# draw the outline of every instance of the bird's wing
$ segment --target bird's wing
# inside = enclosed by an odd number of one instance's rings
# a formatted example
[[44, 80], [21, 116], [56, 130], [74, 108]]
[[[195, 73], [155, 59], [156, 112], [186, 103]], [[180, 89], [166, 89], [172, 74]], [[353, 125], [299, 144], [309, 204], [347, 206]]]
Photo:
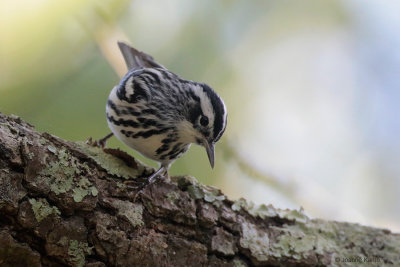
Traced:
[[118, 45], [123, 56], [125, 60], [125, 62], [128, 68], [128, 70], [142, 68], [161, 68], [165, 69], [165, 67], [155, 61], [152, 56], [140, 51], [123, 42], [118, 42]]

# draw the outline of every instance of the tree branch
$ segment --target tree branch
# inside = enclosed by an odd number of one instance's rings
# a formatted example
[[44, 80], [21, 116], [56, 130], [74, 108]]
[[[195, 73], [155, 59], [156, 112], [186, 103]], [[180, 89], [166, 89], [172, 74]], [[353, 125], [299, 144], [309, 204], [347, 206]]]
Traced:
[[38, 133], [32, 126], [15, 116], [8, 117], [0, 114], [0, 266], [215, 266], [264, 266], [273, 265], [296, 266], [334, 265], [339, 266], [362, 263], [379, 266], [384, 264], [400, 265], [400, 235], [392, 233], [388, 230], [367, 227], [356, 224], [310, 219], [300, 210], [278, 210], [269, 205], [255, 206], [242, 199], [234, 202], [230, 200], [216, 188], [202, 185], [189, 176], [173, 177], [171, 181], [160, 180], [150, 185], [146, 185], [146, 178], [152, 171], [125, 153], [114, 149], [103, 150], [78, 142], [69, 142], [46, 133]]

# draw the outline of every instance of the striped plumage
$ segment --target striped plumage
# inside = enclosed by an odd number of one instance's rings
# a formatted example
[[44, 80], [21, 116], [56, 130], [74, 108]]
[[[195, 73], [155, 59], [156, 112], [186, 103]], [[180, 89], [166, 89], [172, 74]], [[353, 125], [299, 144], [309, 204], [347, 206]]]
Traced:
[[149, 158], [161, 163], [161, 169], [151, 176], [151, 181], [157, 175], [168, 170], [170, 164], [188, 150], [192, 142], [206, 148], [211, 165], [214, 166], [214, 146], [225, 130], [227, 115], [224, 103], [221, 99], [208, 85], [183, 79], [169, 71], [154, 61], [152, 57], [123, 43], [118, 43], [127, 64], [129, 71], [122, 79], [118, 85], [114, 87], [109, 96], [106, 107], [108, 124], [114, 135], [127, 145]]

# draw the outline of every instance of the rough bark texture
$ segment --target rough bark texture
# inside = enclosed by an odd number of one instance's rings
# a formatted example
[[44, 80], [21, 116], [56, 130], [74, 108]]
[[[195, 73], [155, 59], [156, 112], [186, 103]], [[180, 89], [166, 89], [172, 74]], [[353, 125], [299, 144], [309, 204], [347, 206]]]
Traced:
[[326, 265], [339, 266], [359, 264], [382, 266], [387, 265], [400, 266], [400, 236], [389, 231], [347, 223], [310, 219], [298, 210], [280, 210], [264, 205], [256, 207], [243, 200], [234, 202], [227, 199], [218, 189], [202, 185], [189, 177], [173, 177], [171, 181], [162, 180], [147, 186], [145, 177], [153, 171], [145, 167], [126, 154], [115, 150], [103, 150], [80, 143], [68, 142], [46, 133], [40, 133], [16, 116], [8, 117], [0, 114], [0, 266], [211, 266], [305, 266]]

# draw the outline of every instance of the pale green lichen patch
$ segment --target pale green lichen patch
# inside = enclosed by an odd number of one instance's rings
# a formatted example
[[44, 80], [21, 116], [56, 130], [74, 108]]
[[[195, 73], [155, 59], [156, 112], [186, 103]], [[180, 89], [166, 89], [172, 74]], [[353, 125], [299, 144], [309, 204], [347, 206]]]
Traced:
[[226, 199], [225, 195], [221, 194], [220, 190], [216, 188], [208, 186], [202, 186], [203, 191], [204, 195], [204, 200], [208, 202], [215, 203], [213, 202], [222, 201]]
[[91, 188], [90, 186], [90, 192], [92, 196], [97, 196], [98, 194], [98, 189], [96, 187], [92, 186]]
[[262, 204], [257, 207], [256, 207], [252, 210], [254, 213], [255, 214], [261, 218], [264, 219], [267, 217], [274, 217], [278, 216], [277, 210], [272, 206], [272, 204], [267, 205], [263, 204]]
[[75, 202], [81, 202], [86, 195], [97, 196], [98, 190], [84, 175], [92, 173], [87, 163], [80, 163], [78, 159], [72, 156], [65, 148], [58, 149], [48, 144], [47, 149], [57, 157], [58, 161], [50, 161], [40, 173], [41, 177], [51, 177], [51, 179], [43, 179], [43, 181], [49, 185], [50, 190], [57, 195], [66, 193], [72, 190], [72, 196]]
[[127, 221], [134, 227], [142, 226], [144, 225], [143, 218], [143, 206], [140, 204], [133, 203], [128, 201], [125, 201], [117, 199], [113, 199], [109, 201], [109, 203], [113, 208], [117, 210], [117, 216]]
[[274, 208], [271, 204], [267, 205], [264, 204], [260, 205], [256, 205], [252, 202], [246, 200], [242, 198], [238, 200], [237, 200], [232, 204], [231, 208], [235, 211], [239, 211], [243, 209], [253, 216], [255, 217], [259, 217], [263, 219], [267, 217], [274, 217], [278, 216], [278, 210]]
[[[364, 266], [383, 266], [384, 260], [387, 259], [391, 259], [393, 266], [400, 266], [400, 239], [392, 234], [388, 235], [387, 230], [371, 228], [372, 227], [362, 227], [358, 224], [342, 223], [335, 223], [336, 237], [335, 239], [337, 248], [335, 256], [346, 259], [357, 257], [361, 257], [364, 264]], [[332, 222], [326, 222], [322, 220], [312, 220], [315, 224], [314, 228], [316, 229], [323, 224], [329, 224]], [[368, 260], [375, 260], [375, 262], [368, 262]], [[349, 249], [350, 246], [353, 249]]]
[[73, 164], [65, 149], [60, 149], [58, 153], [56, 153], [58, 160], [57, 162], [52, 161], [41, 171], [40, 175], [45, 176], [53, 177], [53, 180], [49, 181], [50, 188], [55, 194], [59, 194], [68, 192], [72, 188], [73, 180], [77, 171], [76, 166], [72, 166]]
[[265, 232], [259, 231], [255, 225], [250, 223], [243, 223], [241, 226], [242, 232], [242, 236], [240, 239], [240, 245], [241, 247], [249, 250], [252, 256], [258, 261], [262, 262], [268, 260], [269, 254], [269, 237]]
[[237, 200], [232, 204], [232, 210], [237, 211], [241, 211], [239, 210], [243, 209], [248, 211], [251, 210], [254, 205], [254, 203], [249, 201], [247, 201], [243, 198], [241, 198]]
[[275, 208], [270, 204], [268, 205], [263, 204], [261, 205], [256, 205], [252, 202], [241, 198], [233, 203], [231, 207], [234, 211], [239, 211], [243, 209], [253, 216], [258, 217], [264, 219], [268, 217], [279, 217], [285, 219], [302, 223], [305, 223], [309, 221], [309, 218], [305, 214], [303, 209], [301, 208], [298, 210], [291, 210], [287, 209], [283, 210]]
[[55, 178], [54, 179], [50, 184], [50, 190], [56, 194], [57, 195], [68, 192], [70, 190], [71, 190], [73, 182], [73, 177], [64, 177], [60, 176]]
[[312, 252], [323, 256], [329, 253], [333, 253], [340, 245], [335, 241], [338, 237], [333, 228], [326, 225], [323, 221], [307, 220], [305, 223], [301, 222], [291, 225], [285, 224], [283, 227], [271, 226], [271, 230], [276, 233], [277, 237], [270, 249], [271, 256], [280, 257], [284, 256], [288, 257], [292, 257], [296, 259], [303, 259], [308, 257]]
[[85, 263], [86, 255], [90, 255], [92, 252], [92, 247], [89, 247], [88, 243], [84, 242], [81, 242], [77, 240], [71, 240], [66, 237], [62, 237], [57, 243], [64, 247], [68, 247], [68, 254], [70, 257], [69, 261], [75, 266], [82, 267], [86, 264]]
[[210, 186], [206, 186], [199, 184], [195, 178], [188, 176], [178, 177], [178, 186], [181, 188], [186, 189], [192, 199], [203, 199], [207, 202], [211, 203], [216, 206], [220, 206], [221, 202], [222, 201], [226, 199], [226, 196], [221, 193], [219, 189]]
[[285, 234], [281, 235], [273, 244], [273, 248], [271, 254], [278, 257], [283, 256], [292, 257], [292, 256], [298, 259], [301, 259], [304, 252], [312, 251], [316, 243], [316, 236], [307, 235], [299, 229], [294, 230], [290, 227], [289, 229], [285, 229]]
[[118, 211], [118, 215], [125, 218], [126, 219], [130, 222], [133, 227], [143, 226], [144, 225], [143, 218], [143, 206], [140, 204], [135, 204], [130, 202], [124, 201], [122, 202], [125, 204], [120, 205], [120, 207]]
[[105, 153], [101, 148], [95, 147], [88, 145], [83, 142], [75, 142], [81, 150], [82, 150], [91, 158], [111, 175], [115, 175], [119, 177], [128, 179], [137, 177], [141, 175], [146, 171], [144, 165], [135, 160], [138, 164], [138, 168], [132, 168], [128, 166], [124, 161], [112, 155]]
[[59, 215], [61, 214], [57, 207], [53, 206], [50, 206], [46, 199], [41, 198], [37, 200], [35, 199], [29, 199], [29, 203], [31, 204], [34, 215], [37, 221], [40, 222], [45, 218], [50, 215], [52, 214]]
[[[331, 255], [331, 259], [325, 259], [333, 266], [354, 266], [354, 264], [365, 266], [382, 266], [385, 259], [396, 259], [396, 263], [400, 263], [400, 242], [398, 238], [389, 239], [383, 230], [364, 227], [354, 224], [335, 222], [327, 222], [323, 220], [311, 220], [306, 223], [298, 223], [281, 227], [270, 227], [276, 237], [269, 251], [271, 255], [277, 257], [285, 256], [297, 259], [304, 259], [313, 253], [321, 255], [321, 259], [326, 257], [326, 255]], [[349, 262], [345, 262], [346, 259], [352, 259], [357, 261]], [[385, 247], [385, 250], [379, 249], [383, 243]], [[339, 263], [336, 263], [337, 259]]]
[[96, 196], [97, 196], [98, 192], [97, 188], [94, 186], [92, 186], [92, 184], [87, 178], [83, 177], [82, 177], [77, 184], [76, 184], [74, 189], [73, 190], [73, 195], [72, 193], [75, 202], [81, 202], [85, 196], [89, 195]]
[[187, 188], [187, 190], [190, 196], [195, 199], [202, 199], [204, 196], [204, 192], [196, 185], [189, 185]]
[[280, 218], [284, 218], [290, 220], [302, 223], [305, 223], [309, 221], [309, 219], [304, 212], [304, 210], [302, 207], [298, 210], [288, 210], [290, 209], [280, 210], [278, 208], [278, 215]]
[[85, 189], [79, 188], [74, 188], [73, 191], [73, 198], [75, 202], [81, 202], [83, 199], [88, 193], [89, 192]]

